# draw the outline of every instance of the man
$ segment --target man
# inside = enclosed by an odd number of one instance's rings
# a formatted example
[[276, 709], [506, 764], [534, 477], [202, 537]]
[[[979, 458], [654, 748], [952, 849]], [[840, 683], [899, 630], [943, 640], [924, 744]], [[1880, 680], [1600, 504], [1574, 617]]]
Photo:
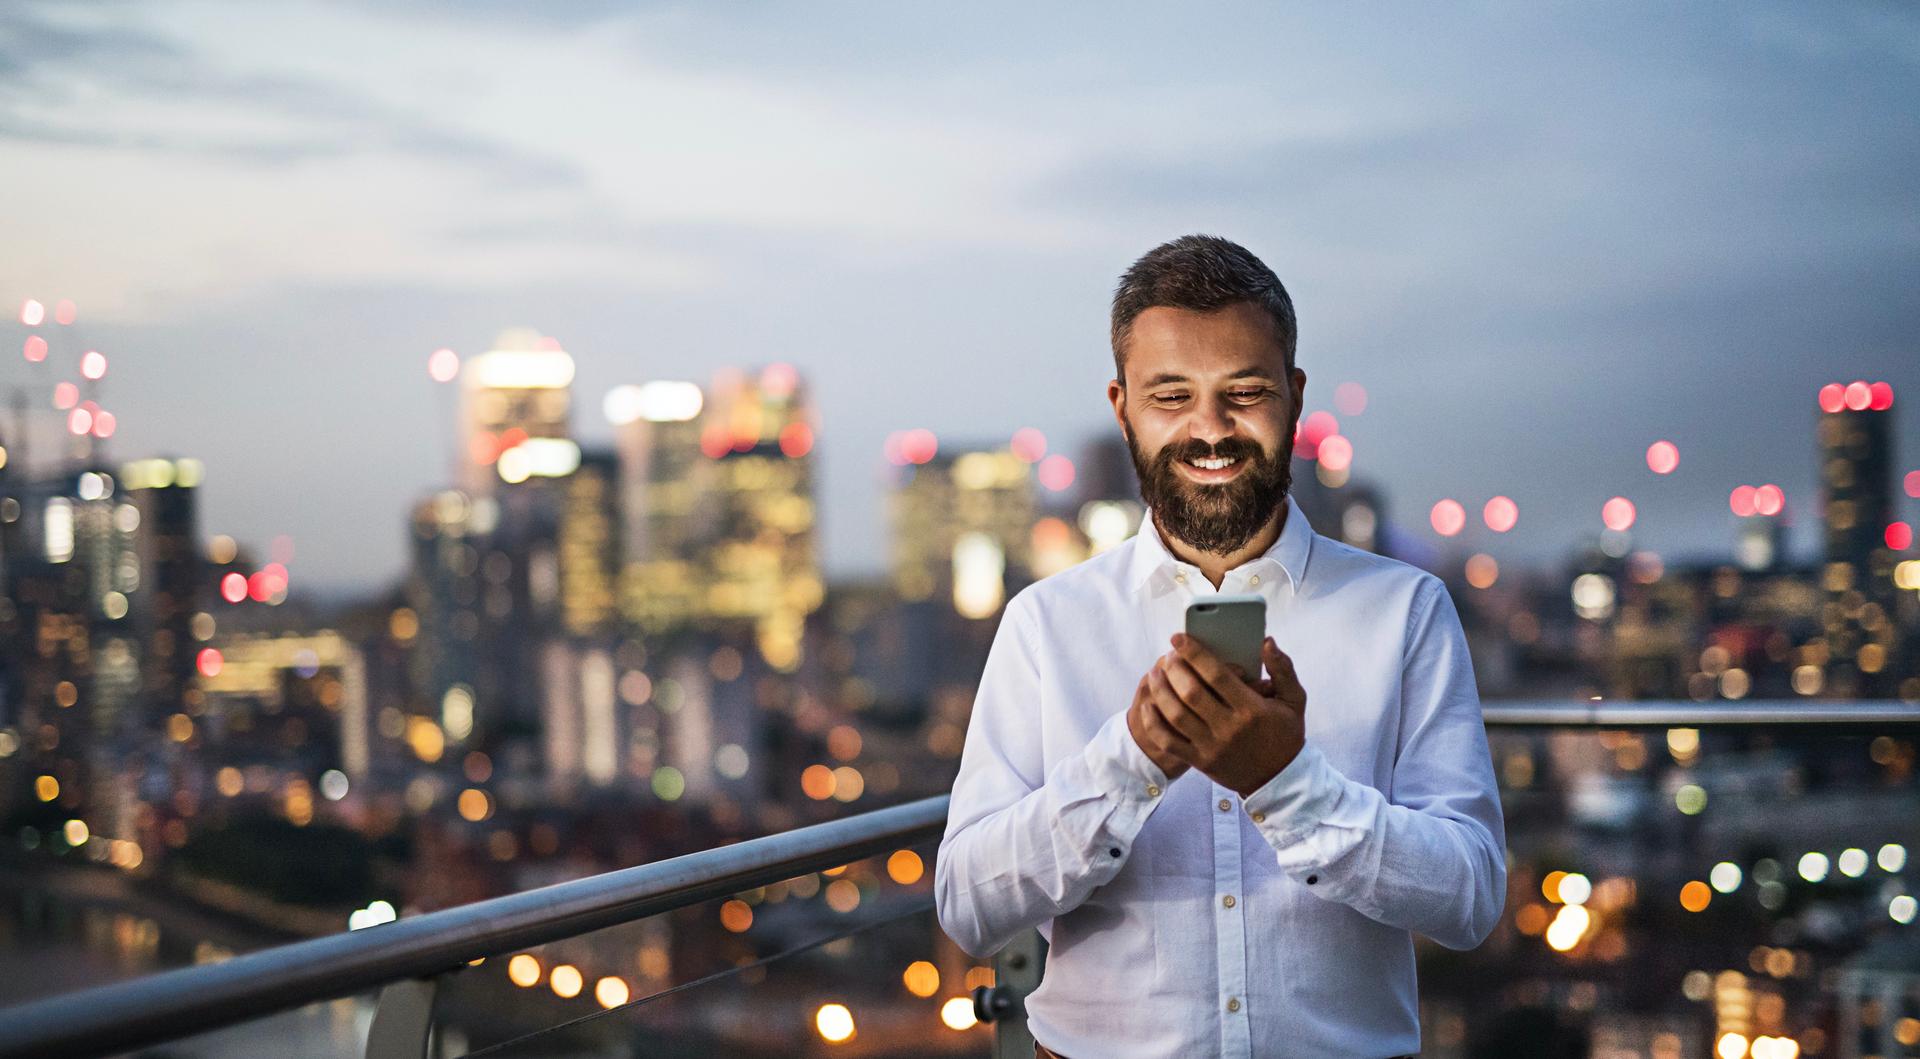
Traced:
[[[1460, 950], [1484, 940], [1505, 906], [1504, 827], [1466, 643], [1448, 593], [1433, 575], [1315, 534], [1289, 495], [1292, 445], [1307, 376], [1296, 366], [1293, 304], [1277, 277], [1246, 249], [1220, 238], [1190, 235], [1149, 251], [1123, 275], [1111, 308], [1116, 375], [1107, 393], [1132, 454], [1150, 516], [1130, 542], [1029, 587], [1009, 601], [985, 665], [936, 866], [937, 911], [943, 930], [979, 959], [1036, 925], [1052, 943], [1043, 983], [1026, 1001], [1038, 1055], [1093, 1059], [1139, 1056], [1407, 1056], [1420, 1050], [1413, 932]], [[1181, 632], [1188, 602], [1217, 593], [1251, 592], [1266, 598], [1265, 676], [1234, 671]]]

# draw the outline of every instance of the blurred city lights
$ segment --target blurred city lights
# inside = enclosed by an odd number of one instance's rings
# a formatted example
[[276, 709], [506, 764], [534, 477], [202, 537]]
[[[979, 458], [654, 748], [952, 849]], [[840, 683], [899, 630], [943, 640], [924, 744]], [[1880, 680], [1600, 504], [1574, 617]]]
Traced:
[[1517, 523], [1518, 513], [1517, 503], [1505, 495], [1492, 497], [1483, 507], [1483, 520], [1489, 529], [1495, 532], [1504, 533], [1512, 530]]
[[1430, 522], [1434, 531], [1442, 536], [1454, 536], [1460, 533], [1464, 527], [1466, 519], [1464, 509], [1458, 501], [1448, 498], [1435, 503], [1430, 512]]
[[805, 456], [812, 450], [814, 443], [814, 433], [809, 425], [799, 422], [792, 422], [781, 429], [778, 441], [782, 453], [789, 458], [799, 458]]
[[1018, 430], [1013, 434], [1010, 444], [1010, 448], [1017, 458], [1027, 463], [1036, 463], [1045, 456], [1047, 449], [1047, 441], [1044, 434], [1036, 428], [1026, 427]]
[[912, 885], [922, 878], [924, 871], [924, 865], [919, 855], [913, 851], [904, 849], [897, 851], [888, 858], [887, 871], [890, 878], [901, 885]]
[[46, 314], [45, 307], [41, 302], [33, 299], [28, 299], [23, 302], [20, 314], [21, 323], [30, 327], [39, 326], [44, 322]]
[[1773, 516], [1779, 514], [1784, 506], [1784, 494], [1780, 487], [1772, 484], [1758, 486], [1754, 493], [1754, 507], [1757, 514], [1765, 516]]
[[1755, 498], [1755, 487], [1748, 485], [1741, 485], [1732, 490], [1729, 501], [1730, 508], [1735, 515], [1742, 517], [1751, 517], [1757, 513]]
[[1914, 539], [1914, 533], [1911, 524], [1901, 521], [1896, 521], [1888, 525], [1885, 530], [1884, 539], [1886, 546], [1890, 549], [1896, 551], [1902, 551], [1911, 547]]
[[1581, 905], [1586, 903], [1592, 892], [1591, 881], [1582, 873], [1567, 873], [1559, 880], [1558, 897], [1561, 903], [1572, 905]]
[[107, 358], [96, 350], [89, 350], [82, 355], [80, 362], [80, 372], [83, 377], [90, 380], [99, 380], [107, 373]]
[[507, 966], [508, 979], [517, 986], [525, 988], [537, 985], [542, 976], [542, 968], [538, 959], [531, 954], [521, 953], [512, 957]]
[[1037, 476], [1041, 485], [1051, 491], [1060, 492], [1069, 488], [1075, 480], [1076, 473], [1073, 461], [1059, 453], [1043, 458], [1038, 467]]
[[1616, 532], [1624, 532], [1634, 524], [1636, 513], [1635, 505], [1625, 497], [1616, 496], [1606, 501], [1602, 509], [1602, 521], [1607, 528]]
[[220, 585], [222, 597], [230, 603], [237, 604], [245, 600], [248, 595], [248, 580], [246, 576], [236, 572], [229, 572], [222, 577]]
[[937, 455], [938, 447], [937, 438], [932, 431], [921, 428], [907, 431], [900, 435], [898, 450], [904, 462], [918, 465], [927, 463]]
[[1920, 470], [1906, 472], [1903, 478], [1904, 490], [1909, 497], [1920, 499]]
[[856, 1032], [853, 1016], [846, 1006], [835, 1003], [821, 1005], [816, 1013], [815, 1024], [821, 1037], [831, 1043], [842, 1043], [852, 1038]]
[[38, 335], [30, 335], [24, 340], [23, 351], [24, 357], [27, 361], [37, 363], [45, 361], [48, 354], [48, 344], [45, 339]]
[[597, 981], [594, 992], [596, 1001], [604, 1008], [611, 1009], [627, 1003], [630, 997], [630, 989], [624, 980], [616, 976], [605, 976]]
[[1491, 556], [1484, 553], [1477, 553], [1467, 560], [1464, 571], [1466, 579], [1472, 587], [1483, 590], [1490, 588], [1497, 582], [1499, 575], [1499, 567], [1497, 561]]
[[1318, 461], [1322, 467], [1332, 471], [1344, 471], [1350, 468], [1353, 456], [1353, 448], [1351, 442], [1343, 436], [1335, 435], [1322, 440], [1317, 447]]
[[969, 1030], [979, 1023], [970, 997], [954, 997], [949, 999], [941, 1006], [941, 1021], [952, 1030], [959, 1031]]
[[1828, 383], [1818, 391], [1818, 403], [1823, 412], [1830, 413], [1838, 413], [1846, 407], [1845, 400], [1845, 388], [1837, 383]]
[[1563, 905], [1545, 932], [1545, 940], [1555, 951], [1566, 952], [1576, 947], [1592, 923], [1592, 913], [1582, 905]]
[[1679, 452], [1677, 446], [1670, 441], [1660, 440], [1649, 446], [1646, 455], [1646, 461], [1649, 467], [1654, 473], [1662, 475], [1670, 474], [1677, 468], [1679, 461]]
[[1735, 1032], [1728, 1032], [1720, 1036], [1716, 1043], [1716, 1053], [1719, 1059], [1745, 1059], [1749, 1054], [1749, 1041], [1743, 1034]]
[[55, 322], [61, 325], [72, 325], [77, 318], [77, 304], [70, 299], [61, 299], [55, 305], [54, 314]]
[[55, 385], [52, 396], [53, 404], [56, 409], [66, 410], [76, 407], [79, 401], [79, 394], [77, 386], [71, 382], [63, 381]]
[[940, 979], [938, 970], [931, 962], [920, 960], [910, 964], [903, 973], [902, 978], [905, 988], [916, 996], [929, 997], [938, 991]]
[[1702, 911], [1710, 904], [1712, 891], [1706, 883], [1698, 880], [1694, 880], [1686, 883], [1681, 890], [1679, 900], [1685, 911], [1697, 913]]
[[1888, 915], [1896, 922], [1904, 925], [1913, 922], [1916, 914], [1916, 900], [1912, 895], [1900, 894], [1891, 899], [1888, 906]]
[[1898, 873], [1904, 869], [1907, 859], [1907, 852], [1904, 846], [1896, 843], [1889, 843], [1880, 847], [1876, 856], [1876, 863], [1884, 871], [1890, 873]]
[[1364, 412], [1368, 403], [1368, 393], [1362, 384], [1350, 381], [1339, 384], [1335, 389], [1334, 404], [1341, 414], [1349, 416], [1358, 416]]
[[578, 968], [569, 964], [562, 964], [554, 967], [549, 975], [549, 986], [556, 995], [564, 999], [570, 999], [579, 995], [584, 985], [584, 977]]
[[1715, 890], [1723, 894], [1729, 894], [1738, 889], [1742, 881], [1742, 872], [1738, 865], [1727, 861], [1722, 861], [1713, 866], [1709, 874], [1709, 882]]
[[1873, 400], [1873, 392], [1867, 383], [1863, 381], [1856, 381], [1847, 385], [1844, 392], [1844, 404], [1847, 409], [1855, 411], [1868, 410]]
[[1708, 800], [1707, 793], [1703, 788], [1695, 784], [1685, 784], [1677, 789], [1675, 796], [1675, 806], [1683, 815], [1697, 815], [1704, 810]]
[[222, 654], [217, 648], [209, 647], [200, 650], [196, 657], [196, 667], [203, 676], [210, 677], [218, 676], [223, 668], [224, 662]]
[[458, 355], [450, 348], [441, 348], [434, 351], [428, 358], [428, 374], [433, 381], [443, 383], [452, 381], [459, 373], [460, 363]]
[[1870, 396], [1869, 409], [1876, 411], [1883, 411], [1891, 408], [1894, 402], [1894, 393], [1891, 385], [1883, 381], [1877, 381], [1869, 385]]
[[1841, 874], [1850, 878], [1858, 878], [1866, 872], [1869, 866], [1869, 857], [1862, 848], [1848, 848], [1841, 853], [1836, 860], [1836, 866]]
[[1803, 854], [1798, 863], [1798, 874], [1806, 881], [1816, 883], [1824, 881], [1829, 875], [1829, 861], [1826, 855], [1820, 852], [1814, 851]]

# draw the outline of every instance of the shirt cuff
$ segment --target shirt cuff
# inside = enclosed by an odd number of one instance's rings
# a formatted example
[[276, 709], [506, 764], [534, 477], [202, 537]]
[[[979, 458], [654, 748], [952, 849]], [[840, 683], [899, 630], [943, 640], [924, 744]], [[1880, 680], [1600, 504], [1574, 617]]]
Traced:
[[1127, 712], [1123, 711], [1110, 717], [1090, 742], [1087, 751], [1092, 774], [1102, 789], [1125, 800], [1151, 801], [1159, 798], [1170, 783], [1165, 773], [1149, 759], [1134, 739], [1128, 726]]
[[1277, 849], [1293, 844], [1320, 825], [1338, 802], [1346, 781], [1315, 746], [1306, 743], [1291, 762], [1265, 784], [1243, 799], [1244, 807], [1266, 840]]

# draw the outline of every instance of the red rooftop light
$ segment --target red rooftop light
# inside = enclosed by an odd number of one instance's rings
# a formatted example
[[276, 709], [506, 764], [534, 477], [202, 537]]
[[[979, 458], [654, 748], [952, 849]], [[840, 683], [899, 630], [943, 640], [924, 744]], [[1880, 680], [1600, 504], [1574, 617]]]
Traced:
[[1672, 473], [1679, 463], [1679, 454], [1676, 444], [1666, 440], [1660, 440], [1649, 446], [1646, 455], [1647, 464], [1654, 473], [1664, 475]]
[[1892, 408], [1894, 400], [1894, 394], [1891, 385], [1883, 381], [1877, 381], [1869, 385], [1870, 397], [1869, 410], [1882, 411]]
[[1845, 387], [1837, 383], [1829, 383], [1821, 388], [1818, 395], [1818, 402], [1823, 412], [1830, 413], [1837, 413], [1843, 410], [1845, 406]]
[[1778, 515], [1784, 508], [1784, 493], [1778, 485], [1767, 484], [1756, 488], [1754, 496], [1754, 504], [1757, 513], [1764, 516]]
[[1755, 495], [1757, 490], [1752, 485], [1741, 485], [1732, 490], [1729, 502], [1732, 512], [1736, 515], [1742, 517], [1753, 517], [1757, 512]]
[[1914, 538], [1914, 532], [1912, 526], [1906, 522], [1896, 521], [1887, 526], [1884, 535], [1885, 542], [1888, 548], [1897, 551], [1904, 551], [1912, 546]]
[[1608, 529], [1618, 532], [1624, 532], [1633, 525], [1637, 512], [1634, 504], [1623, 496], [1614, 496], [1603, 505], [1602, 520]]
[[1437, 534], [1450, 537], [1459, 534], [1464, 527], [1466, 519], [1462, 504], [1448, 497], [1434, 504], [1430, 513], [1430, 523]]
[[1847, 385], [1844, 397], [1845, 404], [1848, 409], [1856, 411], [1866, 410], [1872, 404], [1872, 390], [1866, 382], [1857, 380]]
[[1483, 519], [1488, 528], [1495, 532], [1504, 533], [1510, 531], [1517, 524], [1518, 512], [1517, 503], [1507, 496], [1501, 495], [1489, 500], [1483, 507]]

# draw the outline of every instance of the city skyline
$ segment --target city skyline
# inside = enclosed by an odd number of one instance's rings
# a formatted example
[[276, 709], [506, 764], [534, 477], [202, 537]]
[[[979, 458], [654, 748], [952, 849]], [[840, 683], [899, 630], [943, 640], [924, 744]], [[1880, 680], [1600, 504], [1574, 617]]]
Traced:
[[[829, 577], [878, 576], [884, 568], [883, 441], [893, 431], [923, 427], [958, 443], [997, 441], [1031, 425], [1066, 452], [1113, 431], [1104, 403], [1106, 291], [1134, 254], [1192, 229], [1234, 236], [1272, 263], [1300, 304], [1309, 409], [1330, 409], [1336, 383], [1365, 384], [1371, 407], [1350, 421], [1355, 473], [1384, 487], [1395, 523], [1427, 537], [1425, 507], [1452, 496], [1472, 512], [1497, 493], [1520, 501], [1520, 526], [1497, 541], [1503, 562], [1559, 561], [1618, 493], [1638, 504], [1637, 542], [1671, 556], [1727, 554], [1734, 535], [1728, 488], [1777, 481], [1786, 491], [1796, 558], [1816, 553], [1815, 392], [1829, 381], [1912, 379], [1901, 278], [1920, 260], [1907, 173], [1920, 143], [1896, 118], [1916, 79], [1910, 15], [1890, 9], [1818, 16], [1770, 5], [1733, 24], [1663, 9], [1542, 22], [1527, 13], [1440, 20], [1400, 37], [1361, 17], [1341, 24], [1195, 22], [1173, 35], [1130, 10], [1097, 27], [1039, 21], [1016, 43], [968, 30], [931, 43], [911, 15], [869, 19], [855, 38], [830, 40], [793, 8], [755, 15], [563, 6], [531, 20], [499, 8], [472, 24], [358, 8], [239, 14], [194, 5], [96, 12], [32, 5], [0, 29], [7, 67], [2, 173], [40, 210], [4, 221], [10, 244], [36, 248], [0, 266], [0, 298], [78, 301], [74, 339], [112, 359], [102, 402], [119, 417], [115, 459], [165, 453], [207, 460], [203, 524], [257, 546], [291, 533], [297, 585], [363, 593], [394, 582], [405, 564], [404, 512], [451, 477], [455, 424], [424, 368], [434, 348], [477, 354], [502, 327], [526, 324], [558, 337], [578, 358], [576, 433], [590, 445], [610, 442], [598, 399], [616, 385], [785, 361], [810, 379], [820, 408], [821, 554]], [[1656, 481], [1642, 454], [1662, 437], [1680, 445], [1680, 471]], [[538, 61], [543, 77], [506, 94], [483, 73]], [[1894, 405], [1901, 435], [1920, 424], [1910, 401]], [[1531, 46], [1479, 61], [1510, 34]], [[1002, 82], [1003, 44], [1024, 61]], [[282, 40], [312, 44], [296, 62]]]

